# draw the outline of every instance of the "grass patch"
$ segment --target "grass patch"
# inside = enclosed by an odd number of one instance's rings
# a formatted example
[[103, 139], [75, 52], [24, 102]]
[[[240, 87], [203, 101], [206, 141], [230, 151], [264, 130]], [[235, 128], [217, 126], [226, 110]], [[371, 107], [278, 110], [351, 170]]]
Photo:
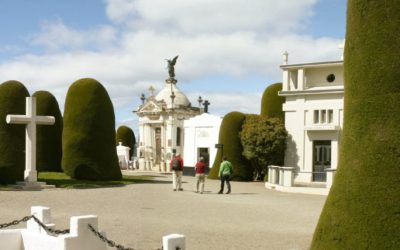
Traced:
[[111, 181], [101, 181], [83, 180], [79, 180], [73, 179], [64, 173], [56, 172], [40, 172], [38, 176], [38, 181], [43, 181], [50, 185], [56, 185], [57, 188], [75, 188], [79, 189], [86, 188], [92, 188], [109, 187], [122, 186], [130, 184], [141, 183], [152, 181], [152, 177], [146, 176], [123, 176], [121, 180]]

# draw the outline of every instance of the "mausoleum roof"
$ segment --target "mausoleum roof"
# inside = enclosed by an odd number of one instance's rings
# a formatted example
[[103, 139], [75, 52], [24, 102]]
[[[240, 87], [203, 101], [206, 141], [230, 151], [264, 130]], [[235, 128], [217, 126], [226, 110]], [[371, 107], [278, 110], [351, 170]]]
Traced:
[[170, 91], [173, 91], [175, 96], [174, 101], [174, 106], [178, 107], [179, 106], [190, 106], [191, 103], [183, 92], [177, 88], [176, 84], [172, 83], [166, 83], [165, 87], [156, 95], [155, 99], [158, 101], [164, 101], [167, 105], [169, 108], [172, 104], [171, 94], [172, 92]]

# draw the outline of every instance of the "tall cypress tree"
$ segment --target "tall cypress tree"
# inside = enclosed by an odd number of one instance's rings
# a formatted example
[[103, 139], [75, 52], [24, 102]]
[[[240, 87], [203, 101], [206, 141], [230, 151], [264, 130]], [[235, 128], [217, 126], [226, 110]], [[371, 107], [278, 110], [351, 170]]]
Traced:
[[279, 118], [283, 120], [284, 118], [284, 113], [282, 109], [282, 106], [285, 101], [285, 97], [280, 96], [279, 97], [278, 92], [282, 90], [282, 83], [274, 83], [276, 84], [272, 84], [266, 88], [263, 94], [261, 102], [261, 116], [266, 116], [270, 118]]
[[25, 159], [25, 125], [19, 124], [6, 124], [6, 116], [9, 114], [25, 114], [26, 101], [25, 99], [29, 96], [29, 92], [23, 84], [17, 81], [12, 80], [0, 84], [0, 183], [14, 183], [17, 181], [21, 181], [24, 179]]
[[62, 171], [61, 167], [62, 151], [62, 129], [63, 123], [61, 114], [58, 103], [56, 99], [50, 92], [46, 91], [38, 91], [33, 94], [33, 97], [36, 97], [37, 107], [37, 114], [45, 116], [55, 116], [55, 124], [48, 126], [37, 126], [37, 142], [36, 144], [37, 148], [36, 152], [37, 162], [37, 168], [38, 172], [49, 171], [58, 172]]
[[214, 179], [218, 178], [218, 174], [220, 166], [222, 155], [222, 150], [224, 156], [226, 156], [233, 166], [233, 171], [232, 180], [241, 181], [251, 181], [253, 178], [253, 172], [251, 164], [242, 154], [243, 150], [239, 134], [242, 128], [243, 123], [246, 117], [243, 113], [237, 112], [231, 112], [224, 116], [221, 125], [219, 135], [219, 143], [223, 144], [223, 149], [218, 149], [214, 163], [212, 168], [209, 174], [208, 178]]
[[118, 127], [116, 134], [116, 142], [118, 146], [120, 141], [121, 143], [122, 141], [122, 145], [130, 148], [130, 158], [133, 156], [135, 148], [136, 141], [134, 133], [132, 129], [128, 127], [123, 125], [123, 126]]
[[102, 180], [116, 180], [121, 179], [122, 175], [119, 167], [115, 144], [116, 133], [115, 130], [115, 117], [112, 103], [106, 90], [97, 80], [86, 78], [74, 82], [70, 87], [67, 94], [64, 111], [64, 127], [62, 137], [63, 152], [62, 163], [62, 167], [65, 173], [70, 176], [77, 179]]
[[399, 249], [400, 243], [400, 175], [400, 111], [400, 48], [400, 0], [348, 0], [347, 27], [344, 62], [345, 89], [344, 104], [345, 117], [338, 168], [336, 176], [318, 223], [314, 236], [311, 249]]

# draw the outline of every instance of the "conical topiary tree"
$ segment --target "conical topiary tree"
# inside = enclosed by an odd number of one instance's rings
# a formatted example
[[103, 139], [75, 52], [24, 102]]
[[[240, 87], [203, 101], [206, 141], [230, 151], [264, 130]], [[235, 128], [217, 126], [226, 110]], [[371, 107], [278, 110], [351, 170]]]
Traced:
[[25, 126], [22, 124], [6, 124], [6, 116], [9, 114], [25, 114], [26, 99], [29, 95], [29, 92], [23, 84], [17, 81], [8, 81], [0, 84], [0, 183], [6, 184], [7, 183], [14, 183], [17, 181], [21, 181], [24, 179], [25, 159]]
[[285, 101], [285, 97], [280, 96], [279, 97], [278, 92], [282, 90], [282, 83], [276, 83], [267, 87], [264, 92], [262, 97], [261, 104], [261, 116], [266, 116], [270, 118], [279, 118], [284, 119], [284, 113], [282, 109], [282, 105]]
[[344, 95], [344, 112], [345, 116], [338, 168], [333, 184], [319, 220], [314, 236], [311, 249], [398, 249], [400, 245], [400, 235], [398, 231], [400, 227], [400, 126], [400, 80], [400, 35], [400, 0], [388, 0], [383, 2], [379, 0], [362, 1], [358, 0], [348, 0], [347, 27], [344, 61], [345, 90]]
[[[221, 125], [219, 135], [219, 143], [223, 145], [223, 155], [227, 157], [232, 164], [234, 169], [232, 177], [232, 180], [241, 181], [251, 181], [253, 177], [253, 173], [252, 169], [251, 164], [242, 154], [243, 148], [240, 139], [239, 134], [246, 116], [242, 113], [238, 112], [231, 112], [224, 116]], [[212, 168], [207, 178], [213, 179], [217, 179], [221, 161], [222, 151], [221, 149], [218, 149], [216, 157]]]
[[88, 78], [77, 80], [69, 88], [66, 98], [64, 112], [64, 125], [62, 137], [63, 152], [62, 163], [62, 167], [65, 173], [70, 176], [77, 179], [102, 180], [116, 180], [121, 179], [122, 175], [118, 163], [115, 144], [116, 133], [115, 132], [115, 118], [113, 106], [108, 94], [104, 87], [98, 81]]
[[130, 148], [130, 158], [133, 156], [135, 148], [136, 141], [134, 133], [132, 129], [128, 127], [123, 125], [123, 126], [118, 127], [116, 135], [116, 142], [118, 146], [120, 141], [121, 143], [122, 141], [122, 145]]
[[37, 126], [37, 141], [36, 145], [37, 169], [38, 172], [48, 171], [57, 172], [61, 172], [62, 170], [61, 166], [62, 152], [62, 129], [63, 123], [61, 114], [58, 103], [56, 99], [50, 92], [46, 91], [37, 91], [31, 96], [36, 97], [37, 109], [37, 115], [55, 116], [55, 124], [48, 126]]

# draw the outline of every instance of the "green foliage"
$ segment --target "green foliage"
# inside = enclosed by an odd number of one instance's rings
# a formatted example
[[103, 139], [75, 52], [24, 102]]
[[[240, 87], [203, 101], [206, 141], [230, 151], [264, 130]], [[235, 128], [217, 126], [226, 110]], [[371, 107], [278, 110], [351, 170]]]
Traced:
[[121, 143], [122, 141], [122, 145], [130, 148], [130, 158], [133, 156], [135, 148], [136, 141], [134, 133], [132, 129], [126, 126], [121, 126], [117, 129], [116, 138], [116, 142], [118, 146], [120, 141]]
[[66, 97], [64, 115], [64, 127], [62, 137], [63, 154], [62, 161], [62, 167], [65, 173], [73, 178], [79, 179], [98, 180], [117, 180], [121, 179], [121, 172], [118, 165], [118, 160], [116, 152], [115, 141], [116, 136], [115, 129], [115, 118], [113, 106], [106, 90], [98, 81], [88, 78], [77, 80], [72, 84], [69, 89]]
[[8, 81], [0, 84], [0, 162], [0, 183], [6, 184], [7, 183], [14, 183], [17, 181], [21, 181], [24, 179], [25, 159], [25, 125], [21, 124], [6, 124], [6, 116], [9, 114], [25, 114], [25, 98], [29, 96], [29, 92], [23, 84], [17, 81]]
[[242, 127], [242, 131], [240, 133], [241, 144], [243, 145], [243, 155], [253, 163], [255, 179], [262, 179], [268, 171], [268, 165], [283, 165], [286, 145], [287, 132], [281, 119], [277, 118], [269, 118], [264, 116], [254, 115], [247, 115]]
[[[242, 155], [243, 148], [240, 141], [239, 134], [241, 130], [243, 123], [245, 119], [245, 114], [238, 112], [230, 112], [223, 118], [220, 129], [219, 138], [219, 143], [223, 144], [223, 153], [233, 165], [233, 171], [232, 180], [241, 181], [252, 181], [252, 172], [251, 163], [245, 158]], [[213, 179], [218, 179], [218, 173], [221, 161], [222, 151], [221, 149], [218, 149], [216, 157], [212, 168], [209, 174], [208, 178]]]
[[63, 123], [61, 114], [58, 103], [56, 99], [50, 92], [46, 91], [38, 91], [33, 94], [33, 97], [36, 97], [37, 107], [37, 115], [46, 116], [55, 116], [55, 125], [45, 125], [37, 127], [37, 155], [36, 153], [37, 161], [37, 172], [46, 171], [61, 172], [62, 146], [62, 129]]
[[282, 83], [274, 83], [276, 84], [272, 84], [266, 88], [263, 94], [261, 102], [261, 114], [262, 116], [273, 117], [284, 119], [284, 113], [282, 109], [282, 105], [285, 101], [285, 97], [279, 96], [278, 97], [278, 92], [282, 90]]
[[400, 43], [400, 0], [389, 0], [384, 2], [377, 0], [364, 1], [356, 0], [349, 0], [348, 4], [344, 70], [345, 84], [344, 110], [345, 116], [337, 174], [321, 215], [314, 235], [311, 249], [398, 249], [400, 245], [400, 207], [399, 203], [400, 191], [400, 131], [399, 127], [400, 121], [400, 59], [400, 51], [398, 47]]

